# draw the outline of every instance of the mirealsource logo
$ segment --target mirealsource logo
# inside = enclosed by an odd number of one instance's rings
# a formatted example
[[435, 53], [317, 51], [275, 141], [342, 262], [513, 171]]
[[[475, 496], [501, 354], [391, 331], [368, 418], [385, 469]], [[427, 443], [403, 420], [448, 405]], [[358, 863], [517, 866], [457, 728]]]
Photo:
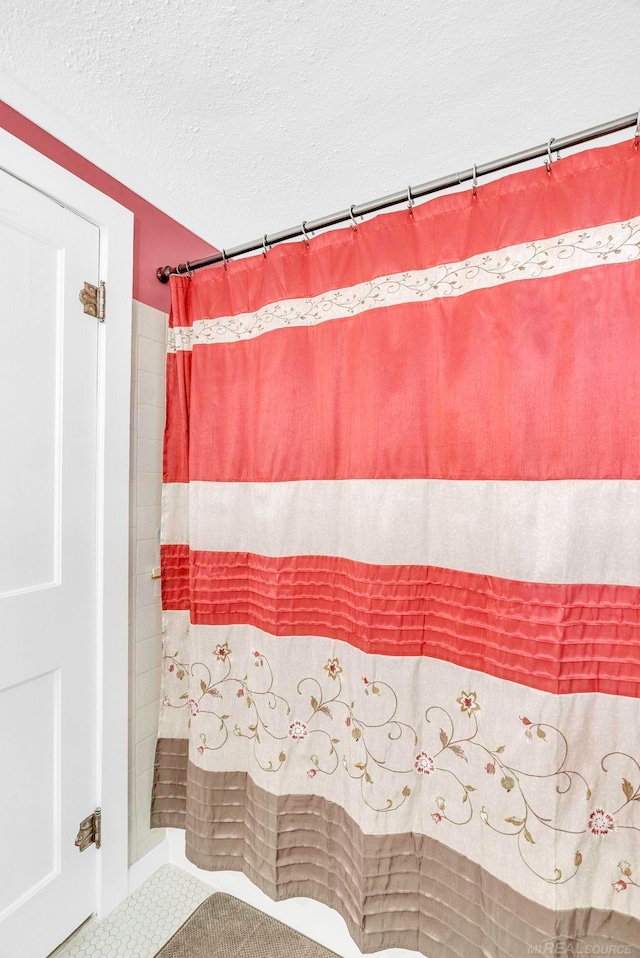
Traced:
[[574, 938], [558, 938], [554, 937], [545, 940], [537, 945], [529, 945], [528, 955], [541, 956], [549, 956], [549, 958], [613, 958], [619, 956], [625, 956], [640, 955], [637, 951], [632, 951], [631, 945], [606, 941], [588, 943]]

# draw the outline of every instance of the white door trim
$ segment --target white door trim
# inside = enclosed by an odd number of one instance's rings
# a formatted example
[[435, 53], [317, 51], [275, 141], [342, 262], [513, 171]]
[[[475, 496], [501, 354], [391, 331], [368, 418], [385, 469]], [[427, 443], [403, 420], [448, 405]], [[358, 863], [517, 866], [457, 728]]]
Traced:
[[0, 129], [0, 167], [100, 227], [100, 277], [87, 277], [87, 281], [105, 280], [107, 288], [107, 321], [99, 324], [98, 351], [97, 596], [96, 608], [97, 767], [96, 796], [102, 811], [102, 848], [96, 852], [97, 882], [97, 915], [103, 917], [128, 896], [128, 666], [129, 459], [133, 252], [133, 213], [5, 131]]

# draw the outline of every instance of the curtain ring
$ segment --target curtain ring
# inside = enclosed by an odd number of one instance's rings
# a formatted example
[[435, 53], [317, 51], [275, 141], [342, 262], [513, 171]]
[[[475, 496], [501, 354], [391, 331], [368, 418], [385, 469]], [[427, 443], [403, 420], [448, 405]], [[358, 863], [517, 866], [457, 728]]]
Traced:
[[407, 188], [407, 205], [408, 211], [410, 216], [413, 216], [413, 210], [414, 202], [411, 191], [411, 187], [409, 185]]
[[266, 260], [267, 252], [267, 234], [263, 234], [263, 242], [262, 244], [263, 248], [263, 256]]
[[223, 267], [226, 272], [228, 267], [227, 268], [228, 258], [225, 250], [224, 247], [221, 251]]
[[477, 166], [474, 162], [473, 166], [472, 185], [472, 195], [473, 199], [477, 199]]
[[357, 232], [358, 226], [353, 213], [354, 208], [355, 204], [354, 204], [350, 206], [349, 212], [351, 220], [351, 224], [350, 224], [352, 229]]
[[551, 167], [552, 162], [551, 151], [551, 145], [554, 141], [555, 137], [551, 137], [548, 141], [547, 146], [547, 157], [545, 161], [545, 166], [548, 174], [550, 177], [552, 172]]
[[638, 151], [640, 139], [640, 109], [637, 115], [637, 122], [635, 134], [634, 139], [634, 150]]
[[310, 244], [309, 242], [308, 233], [306, 227], [306, 220], [301, 222], [301, 228], [304, 240], [305, 245], [308, 249]]

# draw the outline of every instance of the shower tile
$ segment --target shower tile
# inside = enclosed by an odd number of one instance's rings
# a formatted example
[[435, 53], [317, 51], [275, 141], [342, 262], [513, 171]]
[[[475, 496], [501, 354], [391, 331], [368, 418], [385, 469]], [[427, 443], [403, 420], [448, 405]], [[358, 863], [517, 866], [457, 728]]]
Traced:
[[129, 485], [129, 503], [130, 523], [129, 522], [131, 536], [135, 541], [135, 533], [136, 515], [135, 511], [137, 503], [137, 490], [135, 481], [131, 477]]
[[[129, 864], [132, 864], [135, 855], [137, 855], [137, 838], [135, 813], [129, 815], [128, 822], [128, 840]], [[130, 803], [130, 808], [133, 807]]]
[[142, 674], [137, 675], [135, 682], [136, 707], [140, 708], [151, 703], [159, 700], [160, 696], [160, 667]]
[[166, 352], [164, 343], [149, 338], [145, 336], [140, 336], [138, 342], [138, 369], [154, 373], [161, 376], [164, 372]]
[[138, 538], [136, 552], [136, 569], [137, 573], [146, 573], [150, 574], [153, 568], [159, 564], [159, 554], [158, 539], [156, 535], [152, 538], [146, 539]]
[[151, 736], [152, 735], [157, 735], [160, 705], [159, 699], [141, 708], [138, 708], [136, 712], [136, 744]]
[[156, 587], [160, 580], [152, 579], [150, 572], [137, 574], [132, 585], [136, 599], [136, 607], [140, 608], [157, 603], [161, 600]]
[[165, 835], [164, 829], [149, 829], [143, 833], [137, 832], [138, 856], [138, 860], [159, 844], [164, 839]]
[[136, 618], [136, 633], [138, 639], [144, 639], [156, 635], [162, 631], [162, 616], [160, 604], [158, 601], [157, 603], [137, 609]]
[[143, 784], [142, 782], [136, 794], [141, 793], [141, 799], [142, 803], [141, 807], [137, 808], [135, 813], [136, 817], [136, 828], [138, 832], [138, 838], [150, 831], [150, 816], [151, 794], [151, 790], [149, 785], [149, 791], [145, 802], [142, 790]]
[[135, 809], [136, 787], [136, 768], [130, 765], [128, 772], [128, 809]]
[[161, 474], [162, 470], [163, 442], [159, 439], [152, 439], [138, 438], [138, 468], [139, 472]]
[[165, 415], [165, 379], [167, 314], [134, 301], [132, 336], [131, 441], [129, 607], [129, 636], [130, 652], [129, 713], [131, 718], [129, 756], [132, 777], [129, 812], [132, 817], [129, 850], [130, 862], [134, 862], [164, 838], [163, 830], [151, 831], [136, 813], [136, 785], [138, 778], [149, 771], [149, 754], [157, 732], [159, 705], [158, 673], [161, 663], [160, 581], [151, 579], [150, 573], [159, 563], [158, 528], [160, 524], [162, 477], [162, 444]]
[[136, 724], [134, 718], [130, 718], [128, 724], [129, 760], [129, 768], [133, 767], [135, 759], [136, 737]]
[[155, 734], [138, 743], [136, 747], [135, 758], [135, 763], [136, 773], [141, 774], [153, 770], [156, 744], [156, 736]]
[[[143, 773], [136, 775], [135, 792], [135, 801], [136, 813], [141, 810], [144, 812], [144, 822], [147, 823], [149, 818], [149, 812], [151, 800], [151, 791], [153, 779], [153, 769], [151, 768]], [[136, 765], [136, 772], [138, 771]]]
[[159, 470], [154, 472], [140, 472], [138, 476], [137, 491], [137, 499], [138, 505], [143, 506], [159, 505], [161, 501], [162, 487], [162, 475]]
[[138, 402], [141, 403], [160, 407], [164, 407], [165, 399], [165, 377], [140, 369], [138, 381]]
[[157, 537], [161, 519], [160, 512], [160, 508], [157, 504], [156, 506], [138, 506], [137, 511], [137, 529], [139, 538], [143, 539]]
[[160, 633], [147, 639], [139, 639], [136, 644], [136, 667], [138, 674], [143, 674], [148, 671], [160, 667], [162, 659], [162, 637]]
[[[128, 662], [130, 685], [132, 693], [134, 688], [132, 678], [136, 672], [136, 648], [134, 643], [130, 642], [128, 646]], [[135, 584], [130, 577], [130, 583], [129, 587], [130, 591], [133, 589]], [[131, 609], [130, 607], [129, 622], [131, 623], [132, 619], [131, 614]]]
[[142, 305], [138, 313], [138, 330], [139, 336], [152, 339], [160, 343], [165, 344], [167, 339], [167, 324], [168, 318], [166, 314], [154, 308], [144, 305]]
[[131, 473], [135, 473], [138, 451], [138, 439], [136, 427], [134, 423], [131, 427], [130, 436], [129, 453], [130, 469]]
[[163, 406], [151, 405], [139, 403], [138, 408], [138, 419], [137, 421], [139, 436], [145, 438], [161, 440], [163, 435], [165, 414]]
[[137, 538], [136, 534], [135, 517], [133, 520], [133, 526], [130, 526], [129, 537], [129, 576], [135, 576], [136, 571]]

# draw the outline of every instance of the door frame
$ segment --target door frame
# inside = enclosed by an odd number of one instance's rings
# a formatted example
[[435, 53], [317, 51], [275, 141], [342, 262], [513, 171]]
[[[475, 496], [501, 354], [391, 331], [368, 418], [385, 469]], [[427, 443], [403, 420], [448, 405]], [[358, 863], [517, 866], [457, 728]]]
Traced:
[[102, 848], [92, 851], [96, 859], [96, 914], [102, 918], [128, 896], [128, 697], [129, 667], [128, 638], [130, 423], [133, 251], [133, 213], [14, 136], [0, 129], [0, 168], [99, 227], [99, 276], [86, 278], [88, 282], [105, 281], [107, 292], [106, 322], [98, 324], [98, 399], [96, 495], [97, 517], [95, 658], [96, 710], [96, 803], [102, 810]]

